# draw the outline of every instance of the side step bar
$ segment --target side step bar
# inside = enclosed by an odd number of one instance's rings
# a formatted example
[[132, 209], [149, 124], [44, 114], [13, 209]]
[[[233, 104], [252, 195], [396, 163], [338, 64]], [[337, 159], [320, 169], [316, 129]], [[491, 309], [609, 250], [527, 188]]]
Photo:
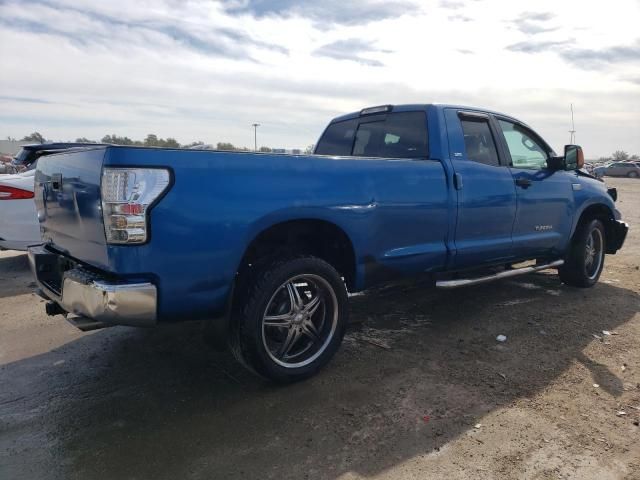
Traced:
[[448, 280], [436, 281], [436, 287], [448, 289], [461, 287], [480, 284], [502, 279], [535, 272], [551, 268], [559, 267], [564, 264], [564, 260], [557, 260], [548, 264], [525, 267], [511, 270], [507, 270], [493, 275], [475, 278]]

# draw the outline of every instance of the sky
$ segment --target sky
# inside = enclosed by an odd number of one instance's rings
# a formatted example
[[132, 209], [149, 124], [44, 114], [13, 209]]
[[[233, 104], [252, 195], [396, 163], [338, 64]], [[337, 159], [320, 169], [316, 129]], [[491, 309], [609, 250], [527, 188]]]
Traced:
[[110, 133], [142, 140], [150, 132], [182, 142], [228, 143], [253, 147], [253, 123], [259, 123], [257, 144], [278, 148], [302, 148], [316, 142], [330, 118], [371, 105], [413, 103], [453, 103], [498, 110], [528, 123], [558, 151], [570, 140], [570, 103], [574, 105], [576, 141], [584, 147], [587, 158], [598, 158], [618, 149], [640, 154], [640, 0], [600, 2], [545, 0], [528, 1], [500, 0], [352, 0], [112, 0], [106, 1], [54, 0], [0, 0], [0, 138], [23, 136], [37, 130], [51, 140], [98, 139]]

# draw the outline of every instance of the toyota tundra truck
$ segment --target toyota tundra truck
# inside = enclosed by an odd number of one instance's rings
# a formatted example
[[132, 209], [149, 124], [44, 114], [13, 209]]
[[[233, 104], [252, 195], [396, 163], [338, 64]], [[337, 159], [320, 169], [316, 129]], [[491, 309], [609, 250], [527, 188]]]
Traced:
[[35, 175], [35, 200], [43, 244], [29, 248], [30, 264], [49, 315], [61, 314], [84, 330], [116, 325], [149, 326], [188, 320], [207, 320], [207, 336], [229, 347], [238, 360], [255, 373], [279, 382], [291, 382], [315, 374], [337, 352], [348, 323], [348, 294], [406, 277], [427, 276], [438, 288], [456, 288], [546, 269], [556, 269], [565, 285], [590, 288], [598, 281], [607, 254], [614, 254], [623, 244], [628, 229], [615, 205], [616, 191], [582, 170], [584, 159], [581, 147], [568, 144], [560, 156], [528, 125], [505, 114], [469, 107], [430, 104], [370, 107], [332, 120], [320, 138], [313, 155], [295, 155], [104, 146], [87, 147], [40, 158]]

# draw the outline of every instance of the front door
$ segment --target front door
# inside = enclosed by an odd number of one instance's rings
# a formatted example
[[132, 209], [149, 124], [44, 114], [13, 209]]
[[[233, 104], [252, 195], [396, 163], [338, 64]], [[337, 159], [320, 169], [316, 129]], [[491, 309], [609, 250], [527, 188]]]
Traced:
[[514, 256], [528, 259], [559, 256], [566, 246], [566, 239], [570, 236], [573, 214], [573, 197], [571, 172], [548, 170], [546, 160], [553, 153], [550, 148], [537, 134], [527, 127], [509, 119], [497, 117], [497, 124], [501, 134], [501, 142], [511, 160], [510, 169], [517, 192], [517, 210], [512, 235]]
[[455, 239], [456, 252], [453, 263], [453, 268], [464, 268], [506, 262], [513, 257], [511, 233], [516, 213], [516, 188], [508, 167], [501, 163], [496, 141], [497, 132], [488, 115], [475, 112], [466, 112], [453, 109], [445, 109], [445, 115], [450, 144], [451, 160], [455, 173], [458, 204]]

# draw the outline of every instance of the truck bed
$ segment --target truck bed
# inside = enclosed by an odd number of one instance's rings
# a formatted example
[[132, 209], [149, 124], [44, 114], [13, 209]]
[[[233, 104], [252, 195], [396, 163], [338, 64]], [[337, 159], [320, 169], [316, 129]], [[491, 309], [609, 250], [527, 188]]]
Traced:
[[[204, 317], [222, 309], [239, 262], [249, 242], [262, 230], [282, 222], [303, 219], [332, 223], [344, 231], [359, 253], [353, 289], [366, 288], [366, 279], [438, 269], [445, 265], [447, 257], [446, 241], [451, 207], [444, 168], [439, 161], [427, 160], [365, 158], [202, 151], [109, 146], [52, 155], [40, 160], [36, 177], [36, 201], [44, 239], [50, 249], [68, 254], [79, 262], [123, 278], [151, 279], [158, 284], [159, 302], [158, 316], [162, 320], [180, 320], [185, 317], [184, 302], [191, 304], [188, 317]], [[106, 244], [101, 209], [100, 177], [103, 168], [116, 166], [161, 167], [171, 170], [172, 184], [164, 198], [150, 210], [150, 238], [146, 244], [133, 247]], [[62, 183], [58, 191], [53, 191], [51, 184], [61, 177]]]

